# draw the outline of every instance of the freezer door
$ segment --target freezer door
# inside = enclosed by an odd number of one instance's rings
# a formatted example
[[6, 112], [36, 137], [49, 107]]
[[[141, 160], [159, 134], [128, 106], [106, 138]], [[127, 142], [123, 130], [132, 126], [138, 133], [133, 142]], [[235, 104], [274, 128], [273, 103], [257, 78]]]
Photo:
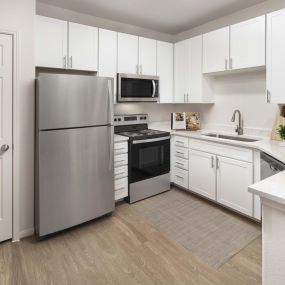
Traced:
[[37, 124], [37, 128], [41, 130], [51, 129], [70, 128], [86, 126], [95, 126], [112, 124], [113, 118], [113, 83], [112, 79], [108, 78], [86, 75], [57, 74], [41, 73], [36, 80], [36, 86]]
[[49, 131], [44, 131], [39, 133], [38, 158], [38, 174], [36, 192], [36, 232], [39, 237], [68, 228], [93, 219], [111, 212], [114, 210], [113, 151], [113, 127], [105, 127], [99, 127]]

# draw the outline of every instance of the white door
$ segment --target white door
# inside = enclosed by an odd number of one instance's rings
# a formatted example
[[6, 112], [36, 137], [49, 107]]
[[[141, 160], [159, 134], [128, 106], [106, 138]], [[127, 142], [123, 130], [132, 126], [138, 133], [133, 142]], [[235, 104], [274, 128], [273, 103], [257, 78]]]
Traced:
[[221, 72], [222, 71], [228, 70], [229, 66], [229, 26], [221, 29], [213, 31], [203, 35], [203, 73]]
[[37, 15], [35, 21], [35, 62], [36, 66], [42, 67], [57, 68], [67, 68], [67, 22], [51, 18], [40, 16]]
[[12, 70], [13, 57], [12, 53], [13, 47], [12, 40], [12, 36], [8, 35], [0, 34], [0, 111], [0, 186], [0, 242], [12, 238]]
[[157, 61], [157, 42], [156, 40], [140, 37], [139, 38], [139, 70], [140, 74], [147, 75], [151, 75], [155, 76], [157, 72], [157, 65], [156, 67]]
[[173, 44], [171, 43], [159, 41], [157, 43], [157, 74], [160, 78], [159, 84], [160, 94], [160, 103], [173, 103], [174, 98], [173, 97], [173, 70], [174, 66], [173, 65]]
[[284, 31], [285, 23], [285, 9], [271, 13], [267, 17], [267, 79], [268, 99], [268, 103], [275, 103], [284, 104], [285, 102], [285, 52], [285, 29]]
[[139, 70], [138, 69], [138, 37], [136, 36], [122, 33], [118, 33], [118, 73], [137, 74], [138, 74]]
[[265, 65], [265, 47], [266, 43], [265, 30], [265, 15], [240, 23], [230, 26], [230, 37], [231, 41], [230, 46], [230, 62], [231, 60], [230, 69], [238, 69], [263, 66]]
[[99, 63], [98, 70], [99, 76], [106, 77], [110, 77], [114, 79], [114, 102], [116, 102], [116, 92], [117, 62], [117, 32], [112, 31], [103, 29], [99, 29]]
[[98, 28], [69, 22], [69, 52], [68, 67], [75, 70], [94, 71], [98, 71]]
[[190, 53], [190, 40], [185, 40], [175, 44], [174, 63], [174, 71], [175, 81], [174, 79], [175, 90], [174, 95], [175, 93], [175, 97], [174, 99], [175, 103], [187, 103], [187, 93], [189, 93], [189, 76], [190, 71], [189, 67]]
[[189, 78], [189, 94], [187, 94], [187, 98], [190, 104], [191, 103], [199, 103], [203, 102], [203, 87], [202, 60], [202, 55], [203, 47], [202, 36], [196, 36], [198, 37], [191, 38], [190, 41], [190, 57], [189, 66], [190, 72], [188, 76]]
[[216, 174], [215, 155], [199, 151], [193, 150], [189, 150], [189, 189], [194, 192], [201, 195], [213, 200], [216, 200]]
[[253, 167], [252, 163], [245, 162], [223, 157], [217, 156], [217, 201], [222, 204], [238, 211], [247, 215], [252, 216], [253, 214], [253, 194], [248, 192], [248, 187], [253, 184]]

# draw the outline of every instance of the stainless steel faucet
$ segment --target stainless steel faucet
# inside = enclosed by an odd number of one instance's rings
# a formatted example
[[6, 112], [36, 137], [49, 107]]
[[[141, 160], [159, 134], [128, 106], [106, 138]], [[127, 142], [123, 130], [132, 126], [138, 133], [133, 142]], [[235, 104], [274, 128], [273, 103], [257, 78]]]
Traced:
[[233, 114], [232, 119], [232, 120], [230, 121], [235, 122], [236, 115], [238, 112], [239, 118], [239, 119], [237, 127], [235, 131], [239, 134], [237, 135], [243, 135], [242, 117], [240, 110], [235, 110]]

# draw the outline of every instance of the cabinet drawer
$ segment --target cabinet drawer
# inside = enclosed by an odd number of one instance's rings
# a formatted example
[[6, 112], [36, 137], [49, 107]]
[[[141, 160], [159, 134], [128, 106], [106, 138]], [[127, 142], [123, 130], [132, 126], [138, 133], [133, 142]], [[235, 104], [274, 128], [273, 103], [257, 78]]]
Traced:
[[117, 142], [119, 143], [115, 143], [114, 146], [114, 154], [116, 155], [126, 153], [128, 153], [128, 143], [126, 142]]
[[179, 147], [188, 148], [189, 146], [189, 139], [186, 137], [178, 136], [174, 136], [174, 145]]
[[181, 169], [176, 167], [174, 167], [173, 180], [173, 182], [177, 185], [182, 187], [188, 189], [188, 171], [186, 170]]
[[217, 143], [201, 140], [194, 139], [190, 139], [190, 148], [192, 149], [210, 153], [239, 160], [243, 161], [252, 162], [253, 160], [253, 152], [251, 149], [240, 147], [238, 147], [221, 143]]
[[128, 154], [127, 153], [123, 154], [115, 155], [114, 160], [114, 167], [116, 167], [123, 166], [128, 164]]
[[128, 180], [127, 178], [123, 178], [121, 179], [115, 180], [115, 200], [118, 200], [128, 196]]
[[188, 170], [189, 169], [188, 160], [178, 157], [174, 157], [174, 167], [180, 168], [186, 170]]
[[174, 149], [174, 156], [177, 157], [178, 157], [188, 160], [189, 154], [189, 150], [187, 148], [183, 148], [179, 147], [176, 146]]
[[117, 180], [123, 178], [128, 177], [128, 165], [124, 165], [126, 166], [116, 167], [115, 166], [114, 172], [114, 176], [115, 180]]

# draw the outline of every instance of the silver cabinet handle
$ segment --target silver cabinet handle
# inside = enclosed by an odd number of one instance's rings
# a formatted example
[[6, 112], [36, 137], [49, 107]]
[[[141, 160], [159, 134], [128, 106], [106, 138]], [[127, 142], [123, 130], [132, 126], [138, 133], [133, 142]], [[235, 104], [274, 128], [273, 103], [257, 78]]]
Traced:
[[184, 94], [184, 104], [186, 101], [186, 94]]
[[9, 145], [5, 144], [1, 146], [1, 151], [4, 152], [8, 151], [9, 149]]
[[189, 94], [187, 92], [187, 103], [189, 103]]
[[229, 62], [230, 66], [230, 70], [234, 69], [233, 68], [233, 60], [234, 59], [230, 58], [230, 64]]
[[176, 175], [176, 177], [181, 178], [179, 179], [184, 179], [182, 176]]
[[214, 168], [214, 156], [212, 156], [211, 159], [211, 168]]
[[156, 91], [156, 85], [154, 80], [152, 80], [153, 89], [152, 98], [154, 98]]
[[219, 159], [220, 158], [216, 157], [216, 169], [219, 169]]
[[74, 57], [70, 56], [69, 63], [69, 67], [72, 68], [73, 66], [73, 58]]
[[271, 94], [269, 90], [267, 90], [267, 103], [270, 103], [271, 101]]
[[139, 66], [140, 65], [136, 64], [136, 74], [139, 74]]
[[225, 59], [225, 70], [228, 70], [228, 61], [229, 60]]
[[142, 65], [140, 65], [140, 74], [142, 74]]
[[66, 68], [67, 68], [67, 58], [65, 55], [63, 58], [63, 67]]

